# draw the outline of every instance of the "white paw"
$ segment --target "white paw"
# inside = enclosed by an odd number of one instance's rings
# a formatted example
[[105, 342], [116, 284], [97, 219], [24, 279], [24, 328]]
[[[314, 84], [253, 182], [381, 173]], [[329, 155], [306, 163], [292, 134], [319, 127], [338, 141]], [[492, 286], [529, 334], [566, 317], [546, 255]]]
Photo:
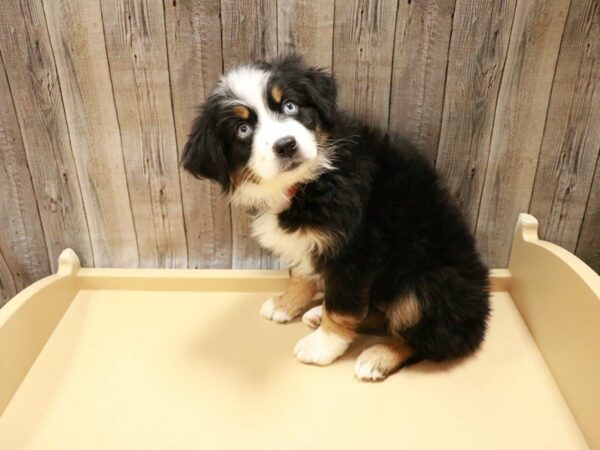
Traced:
[[355, 375], [359, 380], [368, 381], [377, 381], [385, 379], [387, 377], [373, 361], [369, 360], [363, 359], [359, 356], [356, 362], [354, 370]]
[[327, 365], [331, 363], [345, 352], [350, 344], [350, 340], [329, 332], [323, 331], [321, 327], [299, 341], [295, 347], [294, 354], [299, 361], [309, 364], [323, 365]]
[[291, 321], [294, 318], [284, 311], [277, 308], [275, 300], [276, 299], [270, 298], [264, 302], [260, 310], [260, 314], [265, 318], [279, 323], [283, 323]]
[[305, 312], [302, 317], [302, 321], [307, 325], [312, 328], [317, 328], [321, 325], [323, 310], [323, 305], [318, 305]]

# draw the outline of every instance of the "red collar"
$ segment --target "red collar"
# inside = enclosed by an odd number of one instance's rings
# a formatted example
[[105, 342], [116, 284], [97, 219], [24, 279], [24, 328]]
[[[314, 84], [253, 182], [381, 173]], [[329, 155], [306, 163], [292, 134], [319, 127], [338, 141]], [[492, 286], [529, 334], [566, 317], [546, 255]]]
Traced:
[[294, 198], [298, 191], [298, 189], [297, 185], [292, 185], [287, 189], [286, 194], [290, 201]]

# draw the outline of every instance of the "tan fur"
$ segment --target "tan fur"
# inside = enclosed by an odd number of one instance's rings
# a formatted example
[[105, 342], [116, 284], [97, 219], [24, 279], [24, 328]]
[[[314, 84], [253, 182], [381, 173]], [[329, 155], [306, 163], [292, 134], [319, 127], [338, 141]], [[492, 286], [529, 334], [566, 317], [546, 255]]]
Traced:
[[321, 327], [326, 331], [337, 335], [343, 338], [351, 340], [357, 335], [357, 327], [361, 319], [352, 316], [333, 313], [329, 313], [324, 307], [323, 317], [321, 323]]
[[305, 226], [300, 228], [300, 232], [315, 243], [315, 249], [318, 254], [322, 254], [331, 249], [335, 247], [336, 241], [334, 235], [324, 230], [307, 226]]
[[327, 145], [327, 139], [329, 139], [329, 133], [322, 129], [320, 125], [317, 125], [317, 128], [315, 133], [315, 137], [317, 141], [317, 145], [319, 146], [319, 150], [322, 151], [328, 152]]
[[283, 97], [283, 93], [281, 89], [278, 85], [276, 85], [272, 88], [271, 93], [271, 95], [273, 99], [276, 103], [281, 103]]
[[249, 183], [258, 184], [261, 182], [261, 178], [257, 175], [250, 169], [248, 167], [244, 167], [242, 170], [232, 175], [230, 179], [231, 184], [234, 189], [240, 186], [245, 183]]
[[384, 343], [376, 344], [363, 351], [358, 359], [363, 363], [367, 363], [376, 370], [384, 377], [398, 370], [408, 359], [412, 354], [412, 350], [407, 346], [397, 341], [392, 341]]
[[249, 110], [246, 106], [241, 105], [237, 105], [232, 108], [233, 113], [238, 117], [244, 120], [248, 119], [250, 115], [250, 111]]
[[385, 313], [388, 320], [388, 329], [392, 334], [415, 325], [419, 322], [421, 315], [418, 303], [414, 295], [409, 295], [395, 300], [390, 304]]
[[284, 294], [275, 300], [276, 308], [281, 310], [288, 314], [291, 317], [297, 317], [311, 307], [317, 304], [319, 302], [313, 301], [314, 294], [316, 293], [316, 281], [311, 278], [296, 276], [292, 273], [288, 287]]

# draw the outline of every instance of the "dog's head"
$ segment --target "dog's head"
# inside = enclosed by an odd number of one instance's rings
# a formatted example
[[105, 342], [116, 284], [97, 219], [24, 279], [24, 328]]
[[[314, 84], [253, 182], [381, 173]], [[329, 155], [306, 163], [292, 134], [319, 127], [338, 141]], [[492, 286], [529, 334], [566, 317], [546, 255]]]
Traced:
[[332, 75], [321, 69], [307, 67], [298, 56], [293, 55], [268, 63], [242, 66], [223, 76], [214, 91], [207, 99], [194, 123], [192, 130], [182, 156], [183, 167], [196, 177], [212, 179], [218, 182], [225, 192], [231, 193], [247, 205], [260, 201], [261, 196], [271, 195], [312, 177], [320, 170], [328, 165], [327, 147], [324, 143], [327, 131], [331, 127], [336, 105], [336, 85]]

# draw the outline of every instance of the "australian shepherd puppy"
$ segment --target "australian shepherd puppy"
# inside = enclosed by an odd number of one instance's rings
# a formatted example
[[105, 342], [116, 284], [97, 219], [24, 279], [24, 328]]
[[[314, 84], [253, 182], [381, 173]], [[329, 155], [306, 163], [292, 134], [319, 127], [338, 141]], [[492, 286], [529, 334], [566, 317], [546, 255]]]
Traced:
[[[390, 339], [364, 350], [355, 364], [355, 375], [361, 380], [380, 380], [407, 364], [423, 360], [441, 361], [461, 357], [475, 351], [483, 340], [489, 313], [488, 271], [478, 256], [468, 225], [427, 161], [406, 142], [363, 124], [336, 109], [336, 82], [331, 74], [321, 69], [306, 66], [298, 56], [288, 56], [269, 63], [242, 66], [224, 75], [201, 109], [183, 153], [182, 166], [193, 175], [217, 181], [234, 205], [244, 208], [251, 217], [253, 234], [263, 246], [283, 259], [291, 268], [290, 286], [282, 296], [265, 301], [260, 314], [277, 322], [287, 322], [303, 314], [303, 320], [317, 329], [297, 343], [293, 354], [304, 363], [327, 365], [343, 354], [360, 331], [383, 331]], [[324, 290], [324, 304], [316, 306], [313, 299], [321, 284]]]

